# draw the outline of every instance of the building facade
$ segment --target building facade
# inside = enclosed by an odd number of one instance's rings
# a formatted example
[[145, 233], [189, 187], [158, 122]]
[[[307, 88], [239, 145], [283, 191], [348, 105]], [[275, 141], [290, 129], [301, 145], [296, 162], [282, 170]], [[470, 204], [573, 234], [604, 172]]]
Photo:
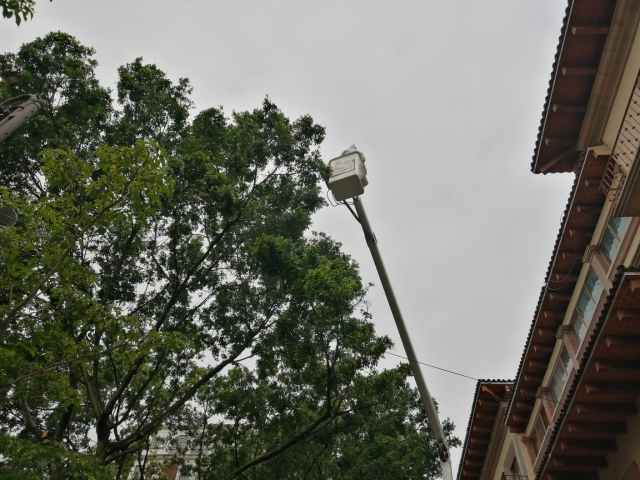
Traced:
[[183, 434], [171, 435], [168, 429], [163, 428], [152, 438], [146, 451], [141, 452], [134, 464], [128, 476], [129, 480], [159, 479], [164, 480], [195, 480], [197, 476], [187, 473], [184, 465], [195, 467], [198, 456], [205, 452], [194, 451], [187, 435]]
[[640, 237], [640, 34], [640, 0], [570, 0], [566, 12], [531, 168], [534, 173], [575, 173], [575, 179], [515, 380], [478, 382], [458, 476], [459, 480], [521, 479], [552, 480], [573, 479], [640, 480]]

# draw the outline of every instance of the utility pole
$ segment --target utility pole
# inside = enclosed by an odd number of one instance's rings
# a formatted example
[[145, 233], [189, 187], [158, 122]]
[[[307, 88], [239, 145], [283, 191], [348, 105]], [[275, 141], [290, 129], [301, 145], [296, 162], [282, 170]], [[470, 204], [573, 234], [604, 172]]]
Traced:
[[416, 357], [410, 336], [406, 326], [378, 247], [378, 243], [370, 224], [360, 196], [364, 193], [364, 187], [369, 184], [366, 176], [365, 157], [353, 144], [349, 149], [345, 150], [341, 156], [330, 161], [331, 175], [328, 182], [329, 187], [337, 201], [342, 201], [350, 208], [346, 201], [352, 198], [357, 214], [356, 218], [362, 226], [363, 232], [395, 321], [408, 360], [428, 419], [430, 428], [438, 443], [438, 453], [444, 480], [453, 480], [453, 476], [449, 449], [446, 442], [446, 438], [434, 403]]

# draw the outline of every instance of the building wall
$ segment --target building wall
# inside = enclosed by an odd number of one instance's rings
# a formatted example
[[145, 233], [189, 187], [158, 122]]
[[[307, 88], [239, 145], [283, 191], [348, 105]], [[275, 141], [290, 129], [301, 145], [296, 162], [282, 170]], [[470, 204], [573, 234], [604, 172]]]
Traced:
[[[601, 254], [595, 254], [588, 263], [584, 263], [580, 269], [579, 276], [563, 321], [563, 326], [569, 326], [589, 269], [593, 267], [604, 287], [597, 309], [600, 309], [615, 274], [617, 265], [630, 265], [640, 246], [640, 235], [639, 222], [636, 220], [631, 222], [615, 259], [610, 266]], [[604, 135], [604, 145], [593, 149], [597, 154], [611, 153], [640, 69], [640, 31], [635, 38], [631, 52]], [[640, 415], [628, 421], [629, 433], [619, 439], [619, 451], [611, 455], [609, 461], [610, 467], [602, 472], [601, 480], [622, 480], [633, 460], [640, 465]], [[542, 383], [543, 388], [548, 386], [560, 353], [566, 345], [572, 357], [574, 376], [585, 341], [580, 345], [570, 331], [557, 341]], [[543, 394], [537, 399], [524, 436], [521, 436], [525, 443], [532, 434], [539, 416], [547, 412], [551, 427], [556, 420], [560, 409]], [[600, 215], [592, 236], [591, 245], [600, 245], [610, 219], [612, 203], [607, 199]], [[526, 460], [527, 475], [531, 479], [536, 478], [534, 473], [539, 465], [535, 464], [536, 458], [531, 448], [521, 444], [521, 451]], [[510, 433], [505, 440], [501, 457], [502, 461], [508, 461], [507, 456], [516, 435]], [[544, 451], [552, 428], [549, 428], [539, 450]], [[502, 472], [495, 472], [494, 480], [498, 480]], [[591, 320], [591, 326], [598, 315], [596, 311]], [[565, 386], [565, 391], [571, 383], [571, 375]], [[576, 258], [576, 262], [582, 262], [582, 258]], [[575, 254], [582, 255], [582, 251]]]
[[[177, 442], [181, 449], [186, 448], [188, 439], [186, 435], [180, 433], [172, 438], [168, 429], [162, 428], [152, 439], [150, 447], [144, 456], [144, 461], [148, 466], [147, 473], [144, 477], [155, 478], [155, 475], [149, 475], [149, 471], [161, 471], [163, 476], [172, 480], [179, 480], [196, 479], [193, 476], [189, 477], [181, 472], [181, 467], [174, 463], [177, 452], [175, 443]], [[179, 455], [186, 465], [195, 466], [198, 456], [196, 452], [190, 450]], [[137, 480], [140, 478], [138, 461], [136, 461], [129, 475], [129, 480]], [[170, 443], [172, 439], [174, 443]]]
[[[532, 434], [539, 416], [547, 414], [552, 427], [556, 421], [561, 409], [543, 393], [536, 401], [525, 434], [508, 433], [504, 440], [496, 470], [493, 474], [492, 480], [500, 480], [502, 474], [513, 457], [516, 445], [520, 453], [520, 463], [530, 480], [536, 479], [536, 472], [539, 467], [535, 462], [541, 460], [541, 455], [535, 455], [527, 440]], [[615, 480], [640, 479], [640, 472], [634, 465], [640, 465], [640, 414], [627, 420], [628, 433], [617, 437], [618, 451], [608, 456], [609, 468], [600, 472], [600, 480]], [[594, 269], [604, 286], [595, 312], [591, 320], [591, 328], [598, 317], [618, 264], [629, 266], [640, 246], [640, 221], [636, 219], [630, 223], [613, 262], [604, 269]], [[560, 352], [569, 342], [574, 341], [572, 353], [573, 372], [566, 383], [564, 395], [571, 384], [582, 355], [584, 346], [590, 334], [586, 334], [580, 345], [571, 332], [567, 332], [565, 336], [557, 341], [542, 383], [543, 388], [548, 386]], [[571, 319], [590, 267], [598, 261], [608, 263], [595, 255], [589, 263], [582, 264], [578, 280], [563, 321], [564, 326], [570, 325]], [[611, 203], [607, 199], [590, 244], [599, 245], [610, 217]], [[546, 435], [540, 442], [539, 452], [545, 452], [552, 428], [546, 430]], [[629, 477], [631, 470], [639, 472], [637, 477]], [[640, 396], [636, 402], [640, 410]], [[560, 401], [566, 401], [563, 396]]]
[[491, 477], [491, 480], [501, 480], [503, 473], [507, 472], [510, 465], [514, 457], [517, 458], [519, 466], [523, 470], [523, 474], [530, 478], [534, 478], [531, 462], [522, 442], [523, 435], [514, 433], [508, 431], [501, 446], [501, 451], [497, 463], [496, 468]]
[[[501, 445], [496, 445], [500, 452], [495, 469], [490, 476], [483, 472], [482, 479], [500, 480], [515, 455], [528, 480], [536, 479], [536, 456], [532, 454], [530, 439], [533, 433], [540, 415], [547, 415], [550, 426], [541, 442], [539, 451], [544, 452], [554, 424], [559, 414], [560, 409], [543, 390], [548, 386], [560, 353], [566, 345], [572, 359], [574, 376], [581, 358], [586, 340], [590, 334], [589, 328], [580, 345], [573, 333], [565, 328], [565, 333], [557, 340], [536, 401], [524, 434], [518, 434], [508, 431]], [[604, 287], [590, 322], [592, 327], [610, 287], [618, 265], [630, 266], [640, 247], [640, 219], [635, 218], [630, 224], [615, 259], [610, 265], [602, 253], [595, 253], [583, 264], [583, 252], [576, 252], [576, 262], [578, 278], [563, 320], [563, 327], [569, 327], [591, 265]], [[640, 29], [635, 35], [624, 71], [603, 136], [603, 145], [592, 146], [591, 150], [597, 155], [610, 155], [615, 145], [640, 68]], [[628, 434], [617, 437], [618, 451], [608, 455], [609, 468], [599, 471], [601, 480], [640, 480], [640, 469], [637, 476], [630, 476], [630, 467], [635, 464], [640, 465], [640, 414], [627, 421]], [[590, 245], [600, 245], [607, 228], [612, 209], [612, 203], [607, 198], [591, 237]], [[565, 391], [560, 400], [564, 401], [568, 388], [572, 381], [571, 375], [564, 387]], [[640, 410], [640, 396], [636, 401]]]
[[[570, 325], [572, 317], [582, 290], [586, 275], [592, 265], [604, 287], [598, 307], [602, 308], [602, 299], [606, 294], [615, 273], [616, 266], [620, 264], [629, 265], [640, 245], [640, 232], [637, 221], [633, 221], [630, 225], [624, 237], [616, 259], [608, 266], [603, 256], [594, 255], [590, 262], [583, 265], [563, 321], [564, 326]], [[631, 51], [605, 132], [604, 137], [606, 152], [611, 154], [633, 90], [640, 67], [640, 33], [637, 32]], [[620, 439], [620, 451], [611, 457], [610, 465], [616, 465], [608, 469], [608, 473], [600, 478], [621, 480], [632, 460], [640, 462], [640, 417], [636, 416], [629, 424], [629, 434]], [[578, 344], [570, 331], [562, 340], [557, 341], [542, 384], [547, 387], [561, 350], [573, 340], [573, 375], [582, 352], [583, 345]], [[607, 199], [592, 236], [591, 245], [600, 245], [609, 221], [612, 203]], [[539, 412], [546, 407], [548, 412], [554, 412], [550, 422], [552, 426], [560, 409], [554, 404], [538, 399], [527, 427], [527, 436], [531, 435]], [[591, 324], [598, 316], [597, 311], [591, 319]], [[565, 391], [571, 383], [570, 377], [565, 386]], [[596, 153], [604, 153], [599, 146]]]

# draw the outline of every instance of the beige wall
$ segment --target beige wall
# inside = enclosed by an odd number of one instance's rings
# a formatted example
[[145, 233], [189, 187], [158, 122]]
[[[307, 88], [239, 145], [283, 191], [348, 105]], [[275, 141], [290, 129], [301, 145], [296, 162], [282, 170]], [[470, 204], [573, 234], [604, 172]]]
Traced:
[[515, 434], [508, 431], [504, 439], [501, 449], [500, 456], [498, 460], [496, 469], [493, 473], [491, 480], [500, 480], [505, 467], [511, 460], [514, 453], [518, 459], [518, 462], [521, 468], [525, 469], [525, 474], [531, 479], [535, 478], [533, 474], [532, 467], [529, 456], [524, 445], [521, 440], [524, 436], [521, 434]]

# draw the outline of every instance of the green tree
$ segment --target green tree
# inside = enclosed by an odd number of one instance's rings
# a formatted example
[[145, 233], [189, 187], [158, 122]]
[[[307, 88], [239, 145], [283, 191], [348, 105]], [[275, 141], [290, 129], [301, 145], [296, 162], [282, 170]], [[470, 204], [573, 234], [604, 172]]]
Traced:
[[13, 18], [18, 26], [21, 22], [33, 17], [34, 14], [35, 0], [0, 0], [0, 6], [2, 9], [3, 18]]
[[84, 158], [88, 156], [103, 143], [106, 130], [111, 124], [114, 113], [110, 91], [100, 86], [95, 76], [96, 60], [92, 58], [95, 51], [82, 45], [74, 38], [61, 32], [54, 32], [25, 45], [16, 53], [0, 54], [0, 98], [7, 99], [26, 93], [40, 95], [51, 107], [34, 117], [0, 145], [2, 149], [2, 184], [15, 190], [28, 193], [35, 198], [47, 194], [40, 173], [40, 153], [44, 148], [69, 150]]
[[[212, 383], [211, 387], [200, 392], [197, 404], [184, 410], [170, 427], [174, 438], [168, 442], [176, 447], [176, 434], [187, 435], [190, 444], [179, 450], [173, 463], [183, 463], [182, 470], [199, 479], [243, 478], [248, 479], [387, 479], [391, 480], [435, 478], [439, 477], [439, 463], [436, 458], [437, 446], [428, 431], [428, 424], [415, 389], [409, 386], [407, 378], [411, 374], [408, 365], [401, 365], [395, 369], [379, 372], [368, 371], [353, 375], [351, 381], [334, 398], [341, 405], [331, 413], [332, 417], [318, 423], [317, 401], [301, 397], [299, 384], [260, 380], [260, 374], [240, 369]], [[313, 433], [283, 449], [284, 440], [296, 441], [291, 432], [307, 433], [311, 427]], [[454, 426], [446, 420], [444, 426], [452, 447], [459, 446], [459, 440], [451, 435]], [[195, 456], [195, 464], [185, 464], [184, 457], [187, 452]], [[263, 461], [270, 456], [276, 460]]]
[[52, 107], [0, 144], [0, 203], [19, 212], [18, 226], [0, 231], [0, 421], [0, 478], [126, 478], [135, 458], [148, 449], [150, 437], [164, 425], [217, 432], [200, 463], [201, 479], [254, 475], [299, 478], [299, 455], [311, 455], [316, 435], [331, 439], [333, 447], [308, 468], [344, 469], [349, 456], [335, 454], [347, 444], [362, 457], [378, 458], [374, 446], [356, 447], [358, 435], [405, 444], [394, 449], [410, 479], [435, 474], [437, 467], [429, 446], [429, 438], [413, 392], [406, 384], [407, 369], [378, 373], [375, 365], [390, 345], [389, 338], [376, 336], [370, 318], [362, 309], [366, 291], [355, 264], [334, 241], [321, 234], [310, 234], [311, 215], [324, 205], [319, 184], [328, 171], [318, 155], [325, 130], [306, 115], [292, 122], [267, 98], [257, 110], [226, 115], [220, 107], [203, 110], [190, 120], [190, 84], [185, 78], [173, 83], [160, 69], [139, 59], [119, 69], [116, 104], [95, 79], [93, 51], [60, 31], [22, 46], [19, 52], [0, 56], [0, 94], [40, 93]]

